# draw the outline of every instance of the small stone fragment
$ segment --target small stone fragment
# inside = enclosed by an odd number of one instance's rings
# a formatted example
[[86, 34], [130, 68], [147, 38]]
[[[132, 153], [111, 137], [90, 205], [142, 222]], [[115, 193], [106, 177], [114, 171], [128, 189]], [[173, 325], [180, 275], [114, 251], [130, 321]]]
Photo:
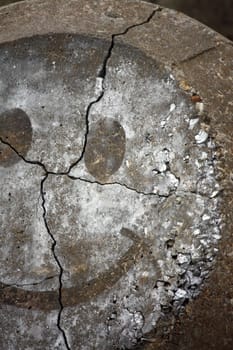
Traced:
[[186, 291], [182, 289], [178, 289], [175, 294], [174, 299], [174, 300], [178, 300], [186, 297], [187, 296], [187, 292]]
[[179, 85], [181, 89], [185, 90], [183, 91], [187, 91], [191, 90], [191, 88], [189, 84], [184, 80], [181, 80]]
[[207, 141], [208, 137], [208, 133], [206, 131], [202, 130], [200, 130], [198, 134], [195, 137], [196, 142], [197, 144], [201, 144]]
[[199, 118], [192, 118], [194, 119], [190, 119], [189, 124], [189, 128], [191, 131], [198, 122], [199, 122]]
[[202, 115], [204, 110], [204, 106], [203, 102], [196, 102], [195, 106], [197, 111], [199, 115]]

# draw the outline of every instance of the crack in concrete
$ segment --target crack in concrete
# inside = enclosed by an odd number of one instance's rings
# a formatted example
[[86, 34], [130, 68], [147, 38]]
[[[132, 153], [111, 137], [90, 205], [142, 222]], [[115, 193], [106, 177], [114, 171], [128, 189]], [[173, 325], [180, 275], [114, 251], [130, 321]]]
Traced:
[[0, 142], [5, 145], [9, 147], [14, 153], [26, 163], [28, 164], [40, 166], [44, 171], [47, 175], [49, 173], [46, 168], [44, 164], [39, 161], [28, 160], [28, 159], [24, 157], [21, 153], [19, 153], [15, 147], [11, 145], [8, 141], [5, 141], [0, 135]]
[[58, 172], [48, 171], [46, 167], [42, 162], [38, 161], [30, 160], [26, 158], [18, 152], [16, 148], [6, 141], [0, 136], [0, 142], [8, 146], [25, 162], [29, 164], [41, 166], [47, 175], [59, 175], [57, 176], [69, 175], [74, 166], [81, 162], [84, 156], [87, 144], [88, 137], [89, 131], [89, 117], [90, 111], [93, 105], [97, 104], [103, 97], [105, 92], [104, 83], [106, 77], [108, 61], [110, 60], [115, 44], [115, 38], [127, 34], [129, 30], [133, 29], [133, 28], [141, 26], [150, 22], [154, 16], [156, 12], [159, 12], [163, 10], [161, 7], [156, 7], [148, 17], [148, 18], [140, 23], [134, 24], [128, 27], [122, 32], [111, 35], [111, 42], [107, 53], [104, 59], [102, 66], [99, 73], [97, 77], [98, 78], [102, 79], [102, 89], [100, 94], [95, 100], [90, 102], [87, 108], [85, 116], [86, 123], [86, 127], [85, 138], [82, 152], [79, 158], [75, 162], [71, 164], [66, 172]]
[[188, 62], [201, 56], [205, 54], [210, 52], [211, 51], [217, 51], [221, 49], [223, 45], [225, 48], [226, 44], [228, 46], [233, 46], [233, 43], [230, 41], [218, 41], [218, 43], [214, 46], [212, 46], [192, 55], [176, 63], [175, 62], [172, 64], [177, 65], [179, 65]]
[[[214, 196], [209, 196], [197, 191], [193, 190], [187, 191], [179, 189], [179, 187], [178, 186], [176, 190], [170, 192], [168, 195], [164, 195], [152, 192], [148, 192], [140, 191], [123, 183], [117, 182], [113, 182], [103, 183], [96, 180], [91, 180], [80, 177], [76, 177], [69, 175], [67, 176], [72, 180], [77, 180], [88, 183], [92, 184], [96, 184], [102, 186], [114, 186], [114, 185], [123, 187], [130, 191], [136, 192], [138, 194], [146, 196], [154, 196], [158, 198], [164, 198], [166, 199], [174, 195], [174, 194], [178, 196], [181, 195], [193, 195], [201, 197], [206, 199], [210, 199], [210, 200], [218, 197], [222, 194], [223, 190], [224, 189], [220, 189]], [[179, 179], [179, 176], [175, 178]]]
[[123, 36], [128, 33], [128, 31], [136, 27], [137, 27], [141, 26], [150, 22], [154, 15], [157, 11], [161, 11], [161, 8], [156, 8], [156, 9], [152, 11], [152, 12], [147, 19], [142, 22], [135, 24], [132, 25], [128, 27], [122, 32], [114, 34], [111, 35], [111, 42], [107, 53], [105, 57], [101, 68], [97, 77], [97, 78], [101, 79], [101, 91], [98, 97], [88, 105], [86, 112], [85, 118], [86, 120], [86, 130], [84, 143], [82, 152], [78, 160], [77, 160], [72, 164], [70, 166], [68, 170], [66, 175], [68, 175], [71, 171], [83, 158], [85, 153], [88, 140], [89, 128], [89, 116], [92, 106], [100, 102], [104, 96], [105, 92], [105, 88], [104, 85], [107, 73], [107, 69], [108, 63], [112, 55], [113, 50], [115, 45], [115, 38], [121, 36]]
[[54, 237], [49, 227], [46, 217], [47, 213], [45, 205], [46, 200], [45, 199], [44, 185], [49, 175], [69, 175], [69, 174], [73, 167], [77, 165], [83, 159], [85, 152], [87, 144], [89, 131], [89, 117], [90, 111], [93, 105], [98, 103], [103, 97], [105, 92], [104, 83], [106, 76], [107, 72], [107, 68], [108, 62], [111, 57], [115, 42], [116, 37], [125, 35], [129, 30], [134, 28], [145, 24], [150, 22], [156, 12], [162, 9], [158, 8], [151, 13], [147, 19], [142, 22], [127, 27], [124, 31], [120, 33], [112, 34], [111, 38], [111, 42], [107, 53], [105, 57], [103, 62], [102, 67], [97, 78], [102, 79], [101, 93], [97, 98], [88, 105], [85, 116], [86, 124], [86, 129], [84, 143], [82, 152], [79, 158], [75, 162], [71, 164], [67, 172], [54, 172], [48, 171], [46, 167], [43, 163], [39, 161], [29, 160], [19, 153], [15, 147], [1, 137], [0, 138], [1, 143], [11, 148], [25, 163], [39, 166], [43, 169], [45, 173], [44, 177], [41, 182], [40, 187], [40, 192], [42, 200], [43, 218], [46, 229], [53, 242], [51, 249], [55, 260], [60, 271], [59, 276], [59, 301], [60, 309], [58, 315], [57, 322], [57, 326], [59, 330], [62, 334], [65, 345], [67, 350], [71, 350], [68, 341], [65, 330], [61, 327], [61, 318], [62, 312], [64, 307], [62, 301], [62, 287], [63, 285], [62, 280], [63, 272], [63, 268], [58, 257], [56, 253], [56, 248], [57, 242]]
[[[9, 146], [27, 163], [38, 165], [43, 168], [46, 174], [44, 179], [41, 182], [41, 192], [43, 212], [43, 216], [46, 228], [49, 234], [53, 240], [53, 245], [52, 250], [55, 259], [60, 269], [59, 281], [60, 285], [59, 292], [59, 297], [60, 309], [58, 318], [57, 323], [58, 329], [62, 332], [67, 349], [70, 349], [68, 343], [66, 335], [64, 329], [62, 329], [60, 324], [61, 320], [61, 316], [63, 308], [61, 296], [62, 290], [62, 276], [63, 270], [55, 251], [56, 243], [57, 243], [50, 231], [48, 225], [46, 217], [45, 198], [43, 190], [44, 186], [49, 174], [54, 175], [66, 175], [73, 180], [78, 180], [91, 183], [95, 183], [101, 185], [117, 185], [122, 186], [131, 191], [135, 191], [139, 194], [146, 195], [151, 195], [159, 197], [164, 197], [166, 198], [175, 193], [177, 194], [182, 193], [197, 195], [211, 199], [213, 198], [201, 194], [196, 191], [175, 191], [167, 196], [162, 196], [155, 193], [148, 193], [142, 192], [123, 184], [116, 182], [110, 183], [106, 183], [102, 184], [97, 181], [91, 181], [80, 178], [75, 178], [69, 175], [72, 168], [76, 165], [82, 160], [85, 153], [89, 131], [89, 114], [91, 109], [93, 105], [99, 102], [102, 98], [104, 94], [104, 85], [103, 85], [106, 74], [107, 63], [111, 56], [112, 51], [114, 47], [114, 41], [115, 37], [122, 34], [116, 34], [112, 36], [112, 47], [109, 52], [110, 53], [109, 57], [106, 56], [105, 66], [105, 70], [100, 72], [98, 77], [102, 79], [102, 88], [101, 95], [94, 101], [90, 103], [86, 112], [86, 127], [85, 140], [81, 156], [75, 163], [71, 164], [67, 173], [58, 173], [48, 172], [44, 164], [27, 160], [23, 156], [19, 155], [17, 151], [9, 144], [5, 142], [1, 142]], [[208, 51], [215, 48], [211, 48], [203, 51], [181, 62], [182, 63], [189, 61], [198, 57]], [[152, 338], [147, 338], [142, 337], [141, 340], [149, 342], [155, 342], [156, 340]], [[29, 285], [35, 285], [43, 282], [42, 280], [41, 282], [30, 284], [23, 284], [20, 286]], [[127, 32], [130, 28], [125, 31]], [[1, 137], [0, 141], [2, 141]]]
[[[185, 192], [178, 189], [166, 195], [162, 195], [152, 192], [153, 193], [140, 191], [125, 184], [116, 182], [108, 183], [101, 183], [97, 181], [86, 180], [80, 177], [77, 178], [70, 175], [71, 170], [83, 159], [85, 153], [88, 140], [89, 128], [89, 117], [91, 109], [94, 105], [100, 102], [104, 95], [105, 91], [105, 87], [104, 85], [107, 73], [107, 67], [115, 45], [115, 40], [117, 37], [125, 35], [130, 29], [149, 23], [157, 11], [162, 11], [162, 8], [158, 7], [151, 13], [147, 19], [140, 23], [136, 24], [130, 26], [120, 33], [112, 34], [111, 41], [108, 51], [105, 57], [100, 71], [97, 78], [101, 79], [101, 91], [98, 97], [93, 101], [91, 101], [87, 107], [85, 115], [86, 128], [83, 147], [81, 155], [75, 162], [71, 164], [66, 172], [56, 172], [48, 171], [46, 167], [42, 162], [38, 161], [29, 160], [21, 154], [8, 142], [1, 137], [0, 138], [1, 143], [9, 147], [26, 163], [39, 166], [45, 171], [40, 186], [40, 194], [42, 199], [43, 219], [46, 230], [52, 241], [52, 245], [51, 248], [54, 258], [59, 269], [59, 292], [58, 299], [60, 307], [57, 318], [57, 326], [62, 335], [67, 350], [71, 350], [65, 330], [61, 325], [61, 318], [64, 307], [62, 299], [62, 290], [63, 286], [62, 277], [64, 271], [56, 252], [57, 241], [56, 240], [48, 225], [45, 194], [44, 189], [45, 183], [49, 175], [60, 176], [67, 176], [72, 180], [77, 180], [94, 184], [97, 184], [105, 186], [110, 185], [116, 185], [121, 186], [129, 190], [145, 196], [152, 195], [158, 198], [167, 198], [177, 193]], [[28, 284], [15, 284], [16, 287], [25, 286], [31, 286], [38, 285], [49, 279], [55, 278], [57, 276], [51, 276], [41, 281]], [[194, 56], [188, 58], [180, 63], [183, 63], [191, 60], [207, 52], [217, 48], [213, 47], [199, 53]], [[201, 194], [194, 192], [193, 195], [201, 195]]]
[[4, 144], [11, 148], [23, 161], [29, 164], [34, 165], [40, 166], [44, 171], [45, 175], [42, 180], [40, 186], [40, 192], [42, 200], [43, 218], [46, 229], [53, 243], [51, 249], [55, 260], [60, 271], [59, 276], [59, 301], [60, 309], [58, 314], [57, 323], [58, 328], [62, 334], [65, 345], [67, 350], [71, 349], [68, 343], [68, 340], [65, 331], [61, 325], [61, 317], [64, 306], [62, 300], [62, 287], [63, 285], [62, 280], [63, 272], [63, 268], [58, 257], [56, 253], [56, 248], [57, 242], [54, 237], [50, 229], [46, 218], [47, 214], [45, 203], [46, 202], [45, 198], [44, 185], [49, 175], [68, 175], [74, 166], [75, 166], [83, 159], [85, 152], [87, 144], [89, 131], [89, 117], [90, 111], [93, 105], [98, 103], [103, 97], [105, 92], [104, 83], [106, 76], [107, 70], [107, 66], [108, 62], [111, 57], [115, 42], [116, 37], [125, 35], [130, 29], [143, 25], [150, 22], [154, 15], [156, 11], [161, 10], [158, 8], [152, 12], [147, 19], [140, 23], [132, 25], [126, 28], [123, 32], [112, 35], [111, 39], [111, 43], [106, 56], [105, 56], [102, 67], [99, 73], [98, 78], [102, 79], [102, 89], [100, 95], [93, 101], [88, 105], [85, 116], [86, 124], [86, 130], [83, 148], [82, 152], [78, 160], [71, 164], [67, 172], [63, 172], [57, 173], [48, 171], [46, 167], [42, 162], [38, 161], [28, 160], [21, 154], [8, 142], [4, 140], [0, 136], [0, 141]]
[[91, 180], [80, 177], [76, 177], [69, 175], [67, 176], [72, 180], [76, 180], [92, 184], [96, 184], [102, 186], [120, 186], [130, 191], [136, 192], [138, 194], [146, 196], [154, 196], [158, 198], [167, 198], [174, 194], [175, 191], [167, 195], [162, 195], [152, 192], [146, 192], [140, 191], [134, 188], [122, 183], [117, 182], [113, 182], [103, 183], [96, 180]]
[[112, 34], [111, 41], [111, 43], [107, 54], [104, 60], [102, 68], [100, 72], [99, 73], [98, 77], [101, 78], [105, 79], [107, 72], [106, 72], [109, 59], [110, 60], [114, 46], [115, 46], [115, 38], [119, 36], [123, 36], [128, 33], [128, 31], [136, 27], [138, 27], [148, 23], [151, 21], [155, 14], [157, 12], [162, 10], [163, 9], [159, 7], [152, 11], [152, 12], [147, 19], [140, 23], [131, 25], [132, 26], [127, 27], [124, 31], [120, 33]]
[[69, 346], [67, 337], [65, 331], [61, 326], [61, 315], [64, 307], [62, 301], [62, 285], [63, 287], [62, 278], [64, 270], [56, 253], [56, 248], [57, 242], [54, 237], [49, 227], [46, 217], [47, 211], [46, 212], [45, 201], [45, 195], [44, 186], [45, 182], [49, 175], [48, 172], [44, 177], [41, 182], [40, 191], [42, 200], [43, 216], [44, 224], [49, 235], [53, 242], [51, 248], [54, 258], [57, 264], [60, 271], [59, 276], [59, 301], [60, 309], [58, 313], [57, 324], [58, 329], [59, 329], [62, 334], [65, 345], [67, 349], [67, 350], [71, 350], [70, 346]]
[[181, 64], [189, 62], [194, 59], [195, 59], [205, 54], [206, 53], [211, 52], [209, 51], [217, 50], [217, 47], [215, 46], [211, 46], [213, 47], [210, 47], [199, 52], [194, 54], [194, 55], [188, 57], [183, 60], [182, 60], [177, 63], [178, 65]]
[[[69, 176], [69, 172], [65, 173], [58, 173], [47, 171], [47, 170], [44, 164], [38, 161], [32, 161], [27, 159], [19, 153], [18, 152], [13, 146], [6, 141], [4, 140], [0, 137], [0, 142], [8, 146], [25, 162], [32, 165], [37, 165], [41, 167], [42, 167], [46, 174], [46, 175], [63, 176], [67, 176], [72, 180], [77, 180], [85, 182], [92, 184], [96, 184], [104, 186], [117, 185], [124, 187], [129, 190], [146, 196], [151, 195], [156, 196], [159, 198], [167, 198], [175, 194], [173, 193], [177, 193], [177, 195], [182, 194], [192, 194], [200, 196], [208, 199], [212, 199], [220, 196], [223, 191], [223, 189], [219, 190], [219, 193], [217, 194], [213, 197], [205, 195], [197, 191], [193, 190], [187, 191], [178, 189], [174, 191], [173, 191], [167, 195], [163, 195], [152, 192], [149, 192], [139, 191], [136, 189], [125, 184], [117, 182], [102, 183], [96, 180], [91, 180], [85, 179], [81, 177], [77, 177], [70, 175]], [[172, 173], [176, 178], [180, 181], [179, 177]]]
[[110, 60], [115, 44], [115, 38], [127, 34], [129, 30], [133, 29], [133, 28], [141, 26], [150, 22], [154, 16], [156, 12], [162, 11], [162, 7], [156, 7], [148, 17], [147, 19], [139, 23], [132, 25], [128, 27], [122, 32], [111, 35], [111, 42], [107, 53], [105, 57], [101, 68], [97, 78], [102, 79], [101, 93], [99, 95], [94, 101], [91, 101], [87, 107], [85, 115], [86, 125], [86, 130], [84, 139], [84, 143], [82, 152], [79, 158], [75, 162], [71, 164], [66, 172], [58, 172], [48, 171], [46, 167], [42, 162], [38, 161], [30, 160], [26, 158], [16, 150], [16, 148], [9, 143], [0, 136], [0, 141], [4, 144], [8, 146], [25, 162], [29, 164], [41, 166], [47, 175], [57, 175], [61, 176], [64, 175], [68, 175], [75, 166], [80, 163], [84, 156], [87, 144], [89, 131], [89, 117], [90, 111], [93, 105], [97, 104], [103, 97], [105, 92], [104, 83], [106, 77], [108, 61]]

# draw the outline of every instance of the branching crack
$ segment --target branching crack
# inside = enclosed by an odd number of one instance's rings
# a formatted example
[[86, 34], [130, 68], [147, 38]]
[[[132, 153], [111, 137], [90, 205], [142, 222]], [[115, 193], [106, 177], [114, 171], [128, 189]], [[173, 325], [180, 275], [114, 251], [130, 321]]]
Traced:
[[156, 8], [149, 16], [147, 19], [140, 23], [131, 25], [122, 32], [121, 33], [113, 34], [112, 35], [111, 43], [107, 54], [104, 60], [103, 65], [98, 77], [105, 79], [106, 75], [106, 71], [109, 59], [111, 58], [112, 53], [115, 43], [115, 38], [119, 36], [122, 36], [128, 33], [128, 31], [136, 27], [141, 26], [150, 22], [156, 12], [161, 11], [161, 8]]
[[107, 72], [107, 68], [108, 62], [111, 58], [113, 49], [115, 45], [115, 38], [127, 34], [129, 30], [143, 25], [149, 23], [155, 14], [157, 12], [163, 10], [158, 6], [148, 17], [147, 19], [139, 23], [130, 26], [126, 28], [123, 32], [112, 34], [111, 38], [111, 42], [107, 53], [103, 61], [103, 63], [97, 78], [102, 79], [102, 86], [101, 91], [99, 95], [95, 100], [90, 102], [88, 106], [85, 114], [86, 126], [86, 130], [84, 139], [84, 143], [82, 152], [79, 158], [75, 162], [70, 165], [69, 169], [65, 172], [56, 172], [48, 171], [46, 167], [42, 162], [38, 161], [30, 160], [26, 159], [23, 155], [16, 150], [15, 147], [5, 140], [0, 136], [0, 141], [4, 144], [8, 146], [25, 162], [29, 164], [41, 166], [47, 175], [68, 175], [75, 166], [83, 159], [86, 149], [89, 131], [89, 117], [90, 111], [93, 105], [97, 104], [103, 97], [105, 92], [104, 83], [106, 76]]
[[[43, 218], [46, 229], [53, 242], [51, 248], [54, 258], [59, 269], [59, 299], [60, 309], [58, 314], [57, 323], [58, 328], [62, 334], [66, 348], [69, 350], [71, 349], [68, 343], [68, 340], [65, 331], [61, 325], [61, 318], [62, 312], [64, 307], [62, 301], [62, 284], [63, 268], [60, 262], [56, 252], [56, 248], [57, 242], [54, 237], [49, 227], [48, 222], [46, 217], [47, 215], [45, 203], [45, 195], [44, 186], [47, 179], [49, 175], [68, 175], [74, 166], [75, 166], [83, 159], [87, 144], [89, 131], [89, 117], [90, 111], [93, 105], [97, 104], [103, 97], [105, 92], [104, 83], [106, 75], [107, 67], [108, 62], [111, 57], [115, 42], [116, 37], [125, 35], [130, 29], [143, 25], [150, 22], [154, 15], [156, 11], [161, 10], [158, 8], [152, 12], [146, 20], [137, 24], [132, 25], [127, 28], [121, 33], [113, 34], [111, 38], [111, 42], [107, 53], [105, 57], [100, 71], [97, 78], [102, 79], [101, 92], [97, 98], [88, 105], [85, 116], [86, 124], [86, 129], [83, 148], [82, 152], [79, 158], [72, 164], [70, 166], [67, 172], [54, 172], [48, 171], [46, 167], [43, 163], [39, 161], [29, 160], [22, 155], [15, 147], [1, 137], [0, 138], [1, 143], [7, 146], [19, 156], [25, 163], [38, 166], [44, 170], [45, 174], [41, 182], [40, 187], [40, 193], [42, 200]], [[133, 190], [125, 185], [124, 187], [128, 188], [129, 190]], [[40, 283], [30, 284], [31, 285], [35, 285]], [[143, 192], [140, 194], [144, 194]]]
[[[102, 80], [101, 91], [98, 97], [93, 101], [91, 101], [87, 107], [85, 115], [86, 125], [86, 129], [83, 148], [80, 157], [75, 162], [70, 165], [69, 169], [65, 172], [55, 172], [49, 171], [43, 163], [39, 161], [30, 160], [26, 158], [12, 145], [1, 137], [0, 138], [0, 142], [8, 147], [18, 155], [25, 163], [38, 166], [43, 169], [45, 174], [40, 185], [40, 193], [42, 200], [43, 218], [44, 224], [49, 236], [52, 240], [52, 244], [51, 248], [54, 258], [59, 269], [59, 302], [60, 308], [57, 320], [57, 326], [62, 335], [67, 350], [71, 350], [65, 331], [61, 325], [61, 317], [64, 306], [62, 300], [62, 286], [63, 288], [62, 277], [64, 271], [56, 252], [56, 248], [57, 242], [49, 227], [45, 202], [46, 202], [45, 197], [44, 185], [49, 175], [61, 176], [65, 175], [69, 176], [70, 179], [83, 181], [91, 183], [96, 183], [102, 185], [118, 185], [126, 188], [139, 194], [146, 195], [152, 195], [158, 197], [158, 198], [163, 197], [167, 198], [169, 196], [163, 196], [153, 193], [142, 192], [123, 184], [115, 182], [102, 184], [97, 181], [91, 181], [80, 178], [76, 178], [69, 175], [73, 167], [80, 163], [84, 156], [86, 149], [89, 131], [89, 117], [91, 109], [94, 105], [100, 102], [104, 95], [105, 91], [105, 87], [104, 85], [107, 72], [107, 66], [112, 54], [115, 44], [115, 40], [117, 37], [125, 35], [129, 30], [143, 25], [149, 23], [157, 11], [161, 11], [161, 7], [157, 7], [148, 17], [147, 19], [139, 23], [130, 26], [120, 33], [112, 34], [111, 41], [108, 51], [105, 57], [97, 78]], [[15, 284], [15, 286], [30, 286], [37, 285], [48, 279], [53, 278], [57, 276], [51, 276], [42, 281], [28, 284], [23, 284], [21, 285]]]
[[[120, 33], [112, 34], [111, 37], [111, 42], [103, 61], [102, 66], [97, 77], [101, 83], [101, 90], [97, 98], [88, 104], [85, 114], [85, 120], [86, 126], [82, 151], [80, 156], [75, 162], [71, 164], [66, 172], [58, 172], [48, 171], [46, 165], [39, 161], [28, 160], [12, 145], [1, 137], [0, 138], [1, 143], [7, 146], [19, 156], [25, 163], [38, 166], [44, 171], [43, 177], [40, 184], [40, 193], [42, 200], [41, 207], [42, 205], [42, 216], [46, 230], [52, 241], [51, 250], [55, 261], [59, 270], [59, 275], [48, 277], [40, 281], [32, 283], [6, 285], [4, 288], [13, 287], [34, 286], [39, 285], [47, 280], [58, 277], [59, 281], [59, 292], [58, 294], [59, 310], [57, 318], [57, 327], [62, 335], [65, 346], [67, 350], [71, 350], [65, 330], [62, 326], [61, 321], [62, 314], [64, 307], [62, 298], [63, 280], [63, 276], [64, 270], [58, 256], [57, 249], [57, 242], [53, 233], [49, 226], [47, 217], [45, 189], [45, 183], [49, 176], [49, 175], [58, 176], [67, 176], [72, 180], [77, 180], [92, 184], [96, 184], [104, 186], [121, 186], [126, 189], [134, 192], [140, 195], [149, 196], [153, 196], [159, 199], [168, 198], [174, 195], [184, 194], [191, 195], [200, 196], [211, 199], [215, 197], [209, 197], [196, 191], [183, 191], [178, 188], [167, 195], [160, 194], [153, 192], [140, 191], [123, 183], [115, 182], [103, 183], [86, 179], [81, 177], [75, 177], [70, 174], [71, 170], [83, 160], [87, 145], [90, 125], [89, 126], [90, 121], [89, 118], [92, 107], [97, 104], [103, 99], [105, 92], [105, 83], [108, 65], [112, 55], [116, 40], [116, 38], [125, 35], [129, 30], [143, 25], [149, 23], [157, 11], [161, 11], [161, 8], [156, 8], [148, 17], [147, 19], [140, 23], [136, 24], [130, 26]], [[181, 64], [196, 58], [211, 50], [217, 49], [214, 47], [202, 51], [193, 56], [188, 58], [178, 63]], [[156, 339], [142, 337], [141, 340], [149, 342], [154, 342]], [[173, 174], [179, 182], [181, 181], [177, 176]], [[215, 195], [218, 196], [219, 192]]]
[[160, 8], [156, 8], [149, 16], [147, 19], [139, 23], [135, 24], [132, 25], [128, 27], [122, 32], [114, 34], [112, 34], [111, 38], [111, 42], [107, 53], [105, 57], [101, 68], [97, 77], [98, 78], [102, 80], [101, 91], [98, 97], [88, 105], [86, 112], [85, 118], [86, 120], [86, 130], [83, 148], [82, 152], [78, 160], [77, 160], [72, 164], [70, 166], [67, 172], [67, 175], [71, 172], [72, 168], [76, 166], [83, 159], [85, 152], [87, 144], [89, 131], [89, 117], [91, 109], [94, 105], [100, 102], [104, 96], [105, 90], [104, 84], [107, 73], [107, 66], [112, 54], [115, 44], [115, 38], [127, 34], [128, 31], [136, 27], [137, 27], [141, 26], [150, 22], [156, 12], [161, 10]]

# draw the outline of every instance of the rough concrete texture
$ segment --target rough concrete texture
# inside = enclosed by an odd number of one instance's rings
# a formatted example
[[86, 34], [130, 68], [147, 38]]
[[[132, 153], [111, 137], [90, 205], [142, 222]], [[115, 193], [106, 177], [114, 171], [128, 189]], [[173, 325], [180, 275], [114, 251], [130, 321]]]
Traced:
[[215, 0], [211, 1], [211, 5], [209, 2], [201, 0], [188, 0], [190, 1], [182, 0], [149, 0], [150, 2], [158, 4], [165, 7], [171, 8], [184, 13], [194, 18], [207, 25], [213, 29], [221, 33], [227, 37], [232, 40], [233, 38], [233, 8], [231, 0], [221, 0], [223, 1]]
[[[231, 250], [226, 256], [232, 221], [229, 211], [232, 188], [230, 154], [232, 143], [229, 126], [232, 104], [227, 87], [231, 88], [230, 61], [232, 46], [226, 39], [184, 16], [146, 3], [131, 1], [71, 1], [67, 3], [56, 1], [23, 2], [0, 10], [0, 54], [1, 74], [0, 78], [1, 202], [1, 280], [0, 291], [2, 332], [0, 342], [3, 349], [129, 349], [138, 346], [142, 348], [175, 348], [171, 337], [176, 337], [180, 349], [187, 348], [187, 337], [171, 336], [180, 326], [173, 323], [180, 313], [184, 313], [187, 302], [196, 298], [200, 310], [206, 297], [221, 283], [217, 277], [224, 266], [230, 266]], [[227, 349], [232, 343], [229, 320], [222, 349]], [[197, 326], [200, 321], [194, 304], [186, 308]], [[224, 307], [220, 301], [211, 307], [230, 310], [230, 300]], [[194, 32], [200, 40], [189, 46]], [[226, 278], [225, 284], [219, 294], [232, 283]], [[189, 322], [184, 319], [183, 329], [190, 329]], [[205, 281], [213, 268], [213, 274], [208, 285]], [[215, 262], [216, 253], [224, 262]], [[193, 350], [198, 343], [194, 335]], [[206, 289], [199, 295], [203, 284]]]
[[[180, 11], [193, 18], [194, 18], [210, 27], [228, 38], [232, 40], [233, 38], [233, 9], [231, 0], [221, 0], [221, 2], [218, 0], [212, 0], [210, 6], [209, 2], [201, 0], [188, 0], [190, 1], [182, 0], [143, 0], [149, 2], [173, 9]], [[4, 6], [8, 5], [12, 3], [22, 1], [20, 0], [0, 0], [0, 6]]]

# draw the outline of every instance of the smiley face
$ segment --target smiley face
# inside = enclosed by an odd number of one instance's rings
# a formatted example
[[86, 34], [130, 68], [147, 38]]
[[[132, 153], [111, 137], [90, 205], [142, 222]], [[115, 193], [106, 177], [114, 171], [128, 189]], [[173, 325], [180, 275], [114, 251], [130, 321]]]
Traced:
[[59, 310], [59, 291], [63, 308], [61, 322], [73, 348], [85, 349], [85, 339], [99, 347], [109, 349], [114, 345], [132, 347], [137, 339], [153, 329], [164, 308], [172, 304], [175, 311], [187, 300], [196, 294], [209, 267], [204, 262], [208, 253], [212, 257], [219, 234], [217, 223], [217, 200], [213, 194], [218, 188], [214, 175], [211, 140], [206, 138], [203, 143], [197, 143], [195, 137], [201, 130], [199, 118], [188, 99], [178, 88], [173, 77], [155, 62], [137, 50], [123, 45], [116, 45], [109, 61], [104, 81], [97, 79], [108, 43], [99, 39], [60, 34], [26, 39], [2, 45], [0, 54], [3, 77], [1, 81], [1, 138], [2, 142], [1, 185], [1, 248], [1, 287], [0, 299], [3, 304], [25, 309], [20, 317], [37, 317], [44, 326], [47, 321], [41, 320], [42, 314], [50, 316]]

